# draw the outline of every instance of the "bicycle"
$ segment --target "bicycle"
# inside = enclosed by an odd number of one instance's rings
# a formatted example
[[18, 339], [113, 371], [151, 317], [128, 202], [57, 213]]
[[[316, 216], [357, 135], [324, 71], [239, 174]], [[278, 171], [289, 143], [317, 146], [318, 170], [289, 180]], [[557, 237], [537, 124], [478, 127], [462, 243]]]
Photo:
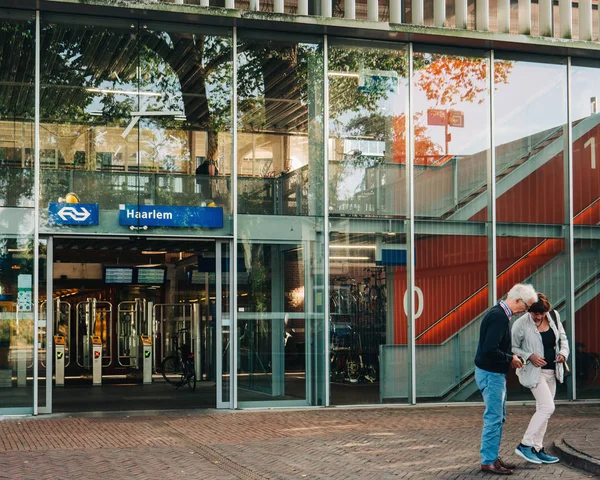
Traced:
[[191, 351], [189, 346], [185, 344], [179, 345], [179, 336], [190, 329], [184, 328], [177, 331], [173, 341], [174, 345], [174, 354], [167, 356], [161, 363], [161, 369], [162, 375], [166, 382], [179, 388], [187, 383], [192, 392], [196, 387], [196, 375], [194, 363], [194, 355]]

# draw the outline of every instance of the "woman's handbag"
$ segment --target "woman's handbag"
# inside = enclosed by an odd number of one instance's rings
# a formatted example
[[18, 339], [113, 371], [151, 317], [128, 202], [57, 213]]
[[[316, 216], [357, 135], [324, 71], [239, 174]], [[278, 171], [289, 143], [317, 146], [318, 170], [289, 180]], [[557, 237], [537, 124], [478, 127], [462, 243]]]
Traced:
[[[563, 363], [555, 363], [555, 375], [557, 380], [561, 383], [563, 383], [564, 379], [570, 376], [571, 372], [566, 361]], [[558, 321], [556, 313], [553, 309], [549, 313], [558, 329]], [[559, 351], [562, 347], [561, 340], [559, 337]]]

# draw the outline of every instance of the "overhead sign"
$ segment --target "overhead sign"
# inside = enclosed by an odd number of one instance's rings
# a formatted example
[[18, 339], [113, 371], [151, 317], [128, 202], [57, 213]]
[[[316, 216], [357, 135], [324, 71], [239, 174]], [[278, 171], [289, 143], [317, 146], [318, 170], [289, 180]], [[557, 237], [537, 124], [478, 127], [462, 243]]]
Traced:
[[446, 110], [438, 109], [427, 109], [427, 124], [433, 126], [445, 126], [447, 121], [447, 114]]
[[99, 213], [98, 204], [65, 203], [51, 202], [50, 201], [48, 209], [49, 223], [56, 225], [98, 225], [99, 221]]
[[124, 226], [172, 227], [223, 228], [223, 207], [217, 207], [167, 206], [155, 205], [122, 205], [119, 206], [119, 225]]
[[453, 110], [449, 110], [448, 113], [447, 117], [448, 125], [452, 127], [455, 127], [464, 128], [464, 112], [460, 111]]
[[398, 91], [398, 83], [399, 81], [397, 72], [393, 71], [364, 70], [359, 73], [358, 91], [363, 93], [376, 94], [396, 94]]

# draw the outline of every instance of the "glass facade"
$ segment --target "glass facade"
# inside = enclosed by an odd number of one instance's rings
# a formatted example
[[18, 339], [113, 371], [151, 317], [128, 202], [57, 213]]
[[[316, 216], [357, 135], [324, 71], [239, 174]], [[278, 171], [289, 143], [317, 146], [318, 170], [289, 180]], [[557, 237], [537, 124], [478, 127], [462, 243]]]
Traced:
[[[40, 154], [41, 174], [40, 211], [43, 216], [40, 229], [49, 232], [73, 232], [73, 228], [54, 222], [45, 215], [51, 202], [68, 202], [73, 196], [81, 202], [98, 204], [100, 219], [97, 226], [84, 228], [85, 233], [126, 233], [131, 227], [140, 228], [140, 224], [114, 226], [122, 205], [145, 206], [174, 206], [213, 205], [223, 209], [225, 220], [219, 235], [232, 233], [232, 202], [231, 189], [232, 155], [231, 143], [232, 57], [231, 33], [226, 31], [97, 18], [88, 19], [44, 16], [41, 28]], [[192, 227], [177, 232], [186, 235], [203, 233]], [[154, 227], [148, 234], [167, 234], [168, 230]]]
[[[473, 362], [483, 313], [517, 282], [526, 282], [547, 295], [563, 321], [574, 350], [569, 361], [576, 373], [557, 393], [561, 399], [600, 398], [599, 364], [600, 180], [597, 168], [600, 64], [568, 58], [305, 35], [99, 17], [0, 12], [4, 49], [0, 54], [0, 248], [0, 412], [52, 410], [53, 368], [51, 334], [60, 332], [62, 317], [71, 319], [78, 336], [66, 339], [65, 359], [84, 368], [90, 338], [80, 341], [81, 314], [90, 305], [114, 303], [114, 319], [130, 321], [123, 303], [139, 306], [140, 327], [156, 338], [156, 355], [165, 355], [183, 327], [197, 352], [198, 381], [215, 381], [217, 408], [480, 401], [473, 379]], [[108, 285], [106, 265], [119, 266], [128, 255], [137, 281], [126, 299], [117, 287], [74, 291], [73, 261], [97, 265], [80, 271]], [[100, 337], [100, 356], [106, 368], [113, 348], [122, 366], [132, 367], [122, 322], [105, 328], [106, 318], [99, 314], [86, 329]], [[509, 377], [509, 399], [529, 399], [512, 373]], [[140, 280], [160, 256], [159, 280]], [[70, 305], [57, 298], [73, 294]], [[182, 211], [180, 221], [166, 216]]]

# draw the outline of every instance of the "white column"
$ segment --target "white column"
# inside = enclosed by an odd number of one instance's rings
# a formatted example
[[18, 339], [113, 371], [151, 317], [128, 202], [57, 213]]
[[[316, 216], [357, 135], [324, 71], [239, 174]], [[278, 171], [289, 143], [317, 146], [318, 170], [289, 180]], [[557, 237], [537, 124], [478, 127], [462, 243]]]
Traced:
[[331, 17], [332, 15], [332, 5], [331, 0], [321, 0], [321, 15], [324, 17]]
[[518, 16], [519, 34], [531, 35], [531, 0], [518, 0]]
[[[249, 0], [249, 10], [254, 11], [259, 11], [260, 9], [260, 0]], [[203, 1], [205, 0], [201, 0]]]
[[277, 13], [284, 13], [284, 0], [275, 0], [274, 3], [274, 12]]
[[476, 0], [476, 30], [485, 31], [489, 31], [489, 0]]
[[[552, 0], [539, 0], [539, 36], [553, 37], [552, 8]], [[591, 7], [591, 1], [590, 3], [590, 9]]]
[[234, 9], [235, 7], [235, 5], [234, 0], [225, 0], [225, 7], [229, 9]]
[[510, 0], [498, 0], [497, 10], [498, 28], [498, 33], [510, 33]]
[[457, 29], [467, 29], [468, 21], [468, 15], [467, 0], [455, 0], [455, 20]]
[[417, 25], [424, 25], [424, 0], [412, 0], [412, 24]]
[[[368, 20], [371, 21], [378, 21], [379, 19], [379, 10], [378, 1], [376, 0], [367, 0], [368, 10]], [[390, 2], [390, 23], [394, 22], [391, 22], [391, 14], [392, 2]], [[399, 23], [400, 22], [395, 22], [395, 23]]]
[[592, 41], [592, 4], [591, 0], [579, 0], [578, 10], [579, 16], [579, 40], [588, 41]]
[[434, 26], [439, 27], [444, 27], [446, 24], [446, 5], [445, 0], [434, 0]]
[[389, 22], [393, 24], [394, 23], [398, 24], [402, 22], [402, 6], [403, 4], [401, 0], [389, 0], [389, 15], [390, 17]]
[[560, 38], [572, 38], [572, 5], [571, 0], [559, 0], [559, 16]]
[[355, 0], [344, 0], [344, 17], [347, 19], [355, 19]]
[[[201, 0], [200, 2], [200, 6], [207, 7], [211, 6], [209, 4], [209, 0]], [[233, 6], [230, 8], [234, 8]]]
[[300, 15], [308, 15], [308, 0], [299, 0], [298, 3], [298, 7], [297, 14]]

